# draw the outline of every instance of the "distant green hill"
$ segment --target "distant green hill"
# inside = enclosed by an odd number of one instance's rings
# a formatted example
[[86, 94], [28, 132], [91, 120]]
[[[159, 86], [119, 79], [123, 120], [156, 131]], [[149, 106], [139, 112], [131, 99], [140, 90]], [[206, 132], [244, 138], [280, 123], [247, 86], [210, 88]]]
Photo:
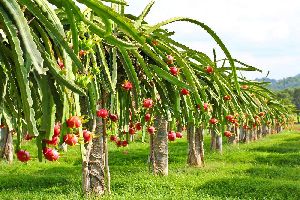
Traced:
[[278, 80], [274, 79], [264, 78], [256, 79], [254, 80], [259, 81], [270, 82], [270, 85], [268, 87], [273, 90], [281, 90], [289, 88], [299, 88], [300, 86], [300, 74], [297, 75], [293, 77], [290, 77]]

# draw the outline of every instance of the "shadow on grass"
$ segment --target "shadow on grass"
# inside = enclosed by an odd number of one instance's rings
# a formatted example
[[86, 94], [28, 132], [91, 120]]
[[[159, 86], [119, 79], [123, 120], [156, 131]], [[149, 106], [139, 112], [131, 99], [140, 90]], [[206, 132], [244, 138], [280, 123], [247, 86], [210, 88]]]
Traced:
[[141, 163], [139, 164], [146, 163], [147, 163], [149, 149], [145, 150], [146, 149], [136, 149], [120, 148], [120, 149], [110, 152], [109, 153], [109, 161], [110, 165], [121, 166], [125, 165], [134, 164]]
[[245, 171], [248, 175], [255, 177], [258, 177], [268, 179], [280, 179], [290, 181], [300, 181], [300, 170], [299, 168], [291, 167], [287, 167], [283, 168], [279, 166], [274, 166], [258, 167], [258, 166], [254, 168], [251, 168]]
[[300, 152], [300, 137], [299, 140], [294, 140], [277, 144], [270, 146], [262, 146], [254, 148], [251, 148], [251, 151], [266, 152], [275, 153], [279, 153], [283, 154], [288, 153], [295, 153]]
[[14, 189], [23, 190], [38, 190], [42, 188], [47, 188], [50, 186], [56, 186], [60, 187], [71, 182], [65, 177], [59, 176], [61, 177], [55, 176], [47, 176], [47, 177], [32, 175], [20, 176], [19, 174], [17, 175], [10, 175], [8, 179], [8, 177], [4, 175], [0, 176], [0, 190], [16, 190]]
[[261, 164], [271, 165], [282, 166], [300, 166], [300, 140], [298, 140], [294, 138], [294, 139], [288, 142], [283, 142], [268, 146], [262, 146], [254, 148], [251, 148], [251, 151], [263, 152], [270, 153], [266, 156], [256, 156], [255, 158], [255, 162]]
[[[130, 146], [125, 148], [119, 147], [121, 148], [112, 148], [109, 153], [109, 161], [110, 165], [114, 165], [121, 166], [136, 163], [144, 164], [147, 163], [149, 154], [149, 145], [147, 144], [142, 144], [145, 146], [137, 148], [135, 147], [141, 144], [135, 143], [137, 144], [131, 144], [135, 146], [131, 148]], [[169, 142], [169, 162], [180, 162], [181, 159], [186, 159], [187, 153], [187, 144], [186, 139], [182, 139], [175, 142]]]
[[287, 142], [292, 141], [300, 141], [300, 136], [298, 136], [300, 134], [296, 134], [298, 135], [295, 137], [291, 138], [287, 138], [282, 141], [285, 141]]
[[81, 164], [80, 166], [76, 166], [74, 167], [70, 166], [66, 167], [62, 166], [56, 166], [45, 168], [40, 169], [32, 173], [37, 173], [42, 176], [42, 175], [47, 176], [59, 176], [63, 175], [64, 176], [68, 175], [73, 176], [79, 174], [77, 173], [81, 173]]
[[[117, 148], [111, 144], [110, 143], [109, 150], [109, 162], [111, 166], [122, 166], [135, 163], [143, 164], [147, 164], [149, 153], [149, 145], [146, 141], [146, 143], [142, 143], [139, 141], [129, 144], [129, 147], [123, 148], [124, 147]], [[186, 161], [188, 153], [188, 146], [186, 137], [181, 139], [178, 139], [177, 138], [175, 142], [169, 142], [168, 146], [169, 158], [169, 163], [186, 163]], [[209, 136], [205, 136], [205, 142], [204, 146], [205, 150], [209, 155], [210, 153], [210, 140]], [[81, 162], [79, 159], [77, 162], [76, 160], [76, 165], [80, 163]]]
[[188, 146], [186, 141], [186, 137], [175, 142], [169, 142], [169, 163], [186, 163], [187, 155], [188, 149], [187, 151]]
[[196, 187], [196, 191], [199, 195], [204, 193], [216, 197], [227, 198], [232, 197], [230, 198], [253, 199], [293, 199], [298, 200], [300, 196], [300, 186], [295, 183], [283, 182], [274, 182], [271, 180], [258, 179], [254, 177], [250, 177], [248, 178], [232, 178], [224, 179], [226, 178], [212, 180], [207, 182], [201, 186], [197, 188]]
[[255, 158], [256, 163], [268, 165], [285, 166], [300, 166], [300, 155], [298, 154], [270, 154], [272, 155], [264, 156], [259, 156]]
[[16, 190], [22, 192], [26, 192], [30, 191], [34, 192], [38, 192], [42, 190], [47, 191], [55, 190], [55, 193], [58, 192], [57, 189], [64, 191], [68, 190], [69, 187], [74, 187], [80, 190], [80, 180], [77, 176], [78, 172], [71, 172], [68, 168], [64, 167], [63, 168], [57, 167], [53, 167], [42, 172], [38, 171], [33, 171], [29, 174], [23, 174], [19, 173], [7, 175], [0, 175], [0, 191], [9, 191]]

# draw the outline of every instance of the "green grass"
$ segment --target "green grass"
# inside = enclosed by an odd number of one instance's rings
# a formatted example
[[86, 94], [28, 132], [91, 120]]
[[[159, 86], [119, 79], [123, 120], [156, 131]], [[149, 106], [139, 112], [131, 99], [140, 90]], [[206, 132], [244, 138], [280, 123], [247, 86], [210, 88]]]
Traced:
[[[185, 138], [169, 144], [169, 177], [156, 177], [148, 173], [147, 162], [149, 148], [148, 144], [132, 143], [126, 148], [116, 148], [115, 145], [110, 145], [110, 166], [112, 182], [112, 194], [102, 199], [212, 199], [300, 199], [300, 132], [294, 131], [288, 131], [278, 134], [272, 135], [250, 144], [241, 144], [237, 146], [224, 145], [224, 154], [211, 153], [206, 148], [206, 166], [202, 168], [191, 168], [186, 165], [187, 144]], [[47, 162], [39, 163], [34, 153], [35, 149], [29, 145], [35, 141], [23, 144], [33, 155], [33, 160], [26, 164], [16, 161], [12, 166], [0, 161], [0, 199], [84, 199], [81, 190], [81, 165], [79, 147], [70, 147], [68, 152], [63, 155], [57, 163]], [[209, 147], [209, 140], [207, 136], [206, 147]]]

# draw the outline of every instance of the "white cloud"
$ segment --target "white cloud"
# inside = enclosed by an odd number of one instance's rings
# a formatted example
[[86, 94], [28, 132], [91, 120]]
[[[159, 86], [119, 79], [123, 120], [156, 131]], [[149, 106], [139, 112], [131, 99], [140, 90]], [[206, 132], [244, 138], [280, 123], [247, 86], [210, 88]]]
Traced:
[[[215, 30], [220, 37], [231, 52], [233, 56], [250, 64], [261, 67], [264, 71], [264, 74], [248, 74], [247, 77], [252, 78], [265, 75], [270, 69], [270, 78], [280, 78], [294, 75], [300, 72], [300, 58], [298, 58], [300, 54], [300, 0], [254, 0], [250, 1], [234, 0], [209, 0], [204, 1], [196, 0], [187, 0], [183, 1], [175, 0], [157, 0], [147, 18], [150, 23], [154, 24], [166, 19], [178, 16], [184, 16], [196, 19], [205, 23]], [[185, 25], [181, 23], [166, 26], [176, 32], [175, 39], [189, 45], [194, 48], [201, 50], [211, 56], [212, 48], [216, 48], [216, 44], [209, 38], [207, 34], [199, 28], [192, 25]], [[143, 9], [149, 1], [143, 0], [128, 0], [130, 6], [127, 9], [128, 12], [138, 15]], [[219, 51], [218, 55], [223, 55]]]
[[[238, 37], [256, 42], [270, 41], [274, 39], [284, 39], [289, 37], [291, 27], [299, 18], [300, 14], [300, 1], [294, 0], [289, 0], [285, 1], [279, 0], [254, 0], [250, 1], [232, 0], [212, 0], [208, 1], [190, 0], [185, 0], [183, 4], [182, 1], [176, 0], [169, 1], [165, 0], [157, 1], [152, 10], [147, 18], [151, 23], [155, 23], [165, 19], [177, 16], [185, 16], [197, 19], [208, 24], [218, 32], [224, 32], [227, 34], [233, 34]], [[130, 7], [128, 9], [129, 12], [140, 13], [136, 10], [141, 10], [147, 1], [143, 0], [135, 1], [129, 0]], [[187, 30], [174, 27], [179, 33], [183, 33]]]
[[[248, 78], [263, 77], [270, 71], [269, 77], [277, 79], [294, 75], [300, 73], [299, 59], [300, 51], [300, 25], [300, 0], [254, 0], [250, 1], [232, 0], [212, 0], [208, 1], [192, 0], [178, 1], [180, 0], [157, 0], [147, 18], [151, 24], [155, 24], [163, 20], [178, 16], [183, 16], [193, 18], [203, 22], [210, 26], [220, 37], [231, 52], [233, 57], [237, 58], [251, 65], [260, 67], [264, 73], [244, 73]], [[217, 48], [217, 54], [219, 58], [224, 56], [213, 40], [209, 37], [207, 33], [200, 28], [190, 24], [180, 22], [166, 26], [166, 28], [176, 31], [175, 39], [186, 44], [195, 49], [205, 52], [212, 58], [212, 48]], [[127, 12], [139, 15], [150, 0], [127, 0], [130, 6], [126, 8]]]
[[[242, 72], [241, 74], [249, 79], [253, 79], [267, 76], [271, 78], [279, 79], [283, 77], [288, 77], [293, 76], [300, 73], [300, 66], [297, 64], [300, 63], [300, 56], [289, 55], [275, 56], [267, 56], [255, 55], [249, 51], [237, 51], [235, 52], [231, 51], [233, 57], [245, 63], [253, 66], [258, 68], [262, 70], [262, 73], [258, 72]], [[225, 56], [221, 51], [219, 47], [214, 42], [200, 41], [195, 42], [185, 42], [185, 44], [195, 49], [199, 49], [204, 52], [212, 59], [213, 55], [212, 50], [213, 48], [217, 49], [217, 58], [224, 58]]]
[[256, 66], [262, 69], [264, 73], [242, 73], [247, 77], [253, 79], [259, 77], [264, 77], [267, 75], [268, 71], [270, 72], [268, 77], [271, 78], [280, 79], [284, 77], [288, 77], [293, 76], [300, 73], [300, 66], [297, 64], [300, 63], [300, 57], [287, 55], [278, 57], [254, 57], [250, 54], [241, 54], [237, 56], [242, 60], [246, 60], [250, 65]]

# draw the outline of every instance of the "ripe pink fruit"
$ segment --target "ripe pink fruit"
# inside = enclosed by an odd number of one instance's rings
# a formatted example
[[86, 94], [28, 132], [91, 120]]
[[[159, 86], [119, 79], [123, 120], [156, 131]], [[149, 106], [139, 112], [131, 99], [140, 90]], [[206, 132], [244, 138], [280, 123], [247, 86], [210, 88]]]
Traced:
[[61, 70], [64, 69], [64, 64], [63, 59], [62, 61], [59, 57], [57, 61], [59, 66]]
[[58, 145], [59, 141], [59, 137], [55, 136], [53, 136], [51, 142], [51, 144], [55, 146]]
[[121, 142], [121, 145], [124, 147], [128, 146], [128, 142], [125, 140]]
[[184, 95], [189, 95], [189, 91], [187, 89], [183, 88], [181, 91], [181, 94]]
[[234, 123], [234, 116], [232, 115], [228, 115], [225, 117], [227, 121]]
[[59, 153], [55, 150], [47, 147], [43, 149], [43, 153], [46, 159], [50, 161], [54, 161], [58, 160], [59, 156]]
[[46, 148], [43, 148], [43, 153], [44, 155], [49, 151], [52, 149], [48, 147], [44, 147]]
[[129, 91], [131, 90], [133, 86], [131, 82], [127, 80], [125, 80], [123, 84], [122, 85], [122, 86], [124, 90]]
[[129, 128], [129, 133], [130, 135], [134, 135], [135, 133], [135, 129], [133, 128]]
[[183, 136], [184, 135], [180, 132], [176, 132], [176, 138], [182, 138]]
[[24, 137], [25, 140], [31, 140], [36, 136], [31, 135], [28, 133], [26, 133]]
[[263, 117], [265, 114], [265, 112], [260, 112], [259, 115], [261, 117]]
[[105, 117], [106, 119], [108, 115], [108, 111], [105, 109], [99, 109], [97, 112], [97, 116], [105, 119]]
[[208, 103], [204, 103], [203, 106], [205, 111], [209, 110], [208, 109], [209, 104]]
[[149, 126], [147, 130], [150, 135], [153, 135], [155, 132], [155, 128], [152, 126], [150, 126], [150, 128]]
[[246, 129], [244, 130], [249, 129], [248, 125], [246, 124], [245, 124], [243, 125], [243, 129]]
[[151, 108], [153, 105], [153, 100], [150, 98], [146, 98], [148, 99], [144, 99], [143, 104], [144, 108]]
[[159, 44], [157, 40], [153, 40], [152, 42], [153, 46], [157, 46]]
[[214, 68], [211, 66], [207, 66], [205, 70], [207, 72], [205, 73], [212, 74], [214, 72]]
[[63, 138], [64, 142], [69, 145], [72, 146], [76, 145], [78, 141], [78, 139], [76, 135], [74, 134], [66, 134]]
[[134, 125], [131, 121], [129, 124], [129, 128], [134, 128]]
[[147, 122], [151, 120], [151, 116], [148, 112], [146, 115], [145, 113], [145, 121]]
[[209, 121], [210, 124], [214, 125], [218, 123], [218, 120], [215, 118], [211, 118]]
[[118, 119], [118, 115], [114, 114], [110, 114], [109, 117], [110, 118], [112, 122], [116, 122]]
[[116, 143], [117, 147], [121, 147], [122, 146], [122, 142], [123, 141], [120, 140], [116, 141]]
[[228, 101], [231, 100], [231, 96], [229, 95], [225, 95], [224, 98], [224, 100]]
[[225, 131], [224, 134], [224, 136], [229, 138], [230, 136], [231, 138], [232, 134], [230, 131]]
[[[208, 109], [209, 104], [207, 103], [203, 103], [203, 107], [204, 111], [207, 111]], [[201, 109], [200, 104], [198, 104], [197, 107], [199, 110]]]
[[92, 136], [93, 136], [91, 132], [87, 130], [83, 130], [83, 133], [84, 143], [88, 143], [92, 140]]
[[30, 160], [30, 156], [29, 152], [28, 152], [25, 150], [20, 150], [17, 152], [17, 156], [18, 160], [20, 160], [22, 162], [26, 162]]
[[175, 141], [176, 137], [176, 133], [173, 131], [169, 131], [168, 136], [169, 141]]
[[249, 86], [247, 85], [241, 85], [241, 89], [247, 90], [248, 88], [249, 90]]
[[166, 58], [166, 63], [169, 65], [173, 64], [174, 60], [174, 57], [171, 55], [167, 55]]
[[60, 135], [60, 131], [61, 125], [58, 123], [57, 122], [54, 126], [54, 136], [59, 136]]
[[71, 128], [78, 128], [82, 125], [80, 117], [77, 116], [73, 116], [69, 118], [66, 122], [68, 127]]
[[85, 56], [86, 53], [85, 50], [80, 50], [79, 53], [80, 58], [81, 57]]
[[139, 122], [138, 121], [135, 125], [135, 129], [138, 131], [142, 130], [142, 124]]
[[178, 68], [174, 66], [173, 66], [169, 68], [171, 74], [175, 76], [177, 76], [179, 72]]
[[45, 140], [45, 142], [49, 145], [54, 145], [54, 146], [58, 145], [59, 141], [59, 137], [57, 136], [55, 136], [53, 135], [51, 140]]
[[113, 135], [110, 136], [110, 141], [111, 141], [114, 142], [112, 141], [116, 142], [117, 140], [117, 136]]

